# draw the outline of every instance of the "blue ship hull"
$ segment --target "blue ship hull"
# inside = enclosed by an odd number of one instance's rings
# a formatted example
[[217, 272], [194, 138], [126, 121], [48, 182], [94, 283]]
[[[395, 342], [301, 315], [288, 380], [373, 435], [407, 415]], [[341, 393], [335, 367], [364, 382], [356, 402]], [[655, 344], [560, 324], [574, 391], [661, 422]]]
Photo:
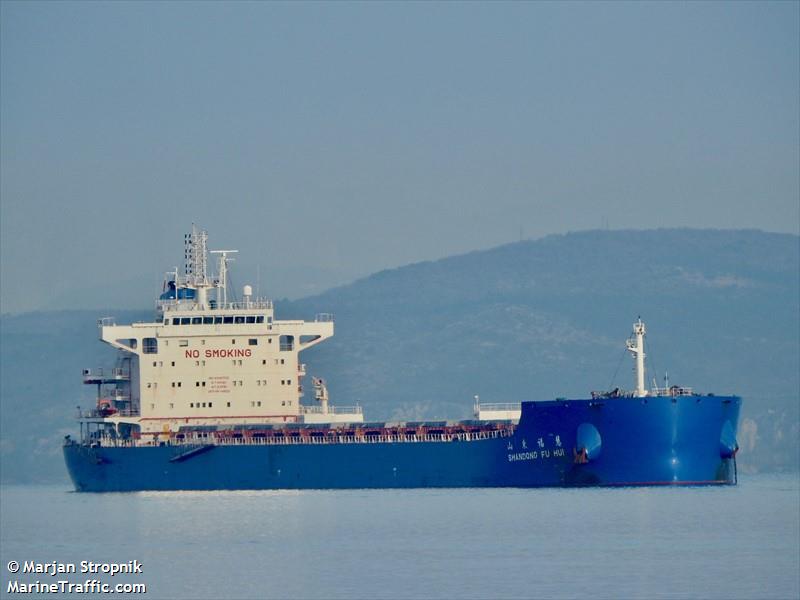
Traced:
[[736, 435], [741, 399], [735, 396], [691, 396], [523, 402], [520, 422], [511, 436], [467, 441], [446, 441], [264, 444], [260, 445], [174, 445], [123, 447], [94, 446], [70, 441], [63, 448], [68, 471], [78, 491], [198, 490], [356, 488], [599, 486], [735, 484]]

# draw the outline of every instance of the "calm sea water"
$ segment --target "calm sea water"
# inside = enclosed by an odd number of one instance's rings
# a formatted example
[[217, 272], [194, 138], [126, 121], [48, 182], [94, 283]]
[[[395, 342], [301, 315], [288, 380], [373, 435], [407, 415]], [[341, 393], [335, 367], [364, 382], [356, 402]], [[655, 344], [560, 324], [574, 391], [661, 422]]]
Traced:
[[[78, 494], [63, 487], [11, 486], [0, 488], [2, 596], [7, 597], [8, 580], [53, 582], [64, 578], [30, 574], [9, 575], [7, 561], [122, 562], [138, 558], [145, 572], [128, 578], [99, 576], [105, 582], [133, 581], [147, 584], [148, 598], [543, 598], [566, 597], [625, 598], [800, 598], [800, 488], [797, 475], [742, 476], [739, 487], [674, 489], [474, 490], [195, 492], [114, 494]], [[89, 575], [66, 576], [73, 581], [84, 581]]]

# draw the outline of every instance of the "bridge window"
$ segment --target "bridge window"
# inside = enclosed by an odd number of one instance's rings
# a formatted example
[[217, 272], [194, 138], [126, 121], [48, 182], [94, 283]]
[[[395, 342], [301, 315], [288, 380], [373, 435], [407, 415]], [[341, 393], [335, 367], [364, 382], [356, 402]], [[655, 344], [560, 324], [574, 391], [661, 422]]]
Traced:
[[256, 322], [256, 320], [255, 316], [248, 316], [246, 317], [246, 321], [248, 324], [252, 324]]
[[156, 338], [143, 338], [143, 354], [153, 354], [157, 353], [158, 349], [158, 343]]
[[259, 323], [263, 323], [264, 321], [264, 317], [263, 315], [261, 316], [257, 316], [256, 318], [256, 322]]
[[245, 322], [245, 317], [241, 316], [236, 316], [235, 319], [235, 323], [237, 324], [241, 324]]
[[212, 316], [205, 316], [207, 317], [203, 317], [203, 324], [213, 324], [214, 320], [214, 317]]
[[294, 336], [288, 335], [281, 335], [280, 338], [280, 351], [292, 351], [294, 347]]
[[192, 324], [202, 324], [202, 317], [193, 317], [192, 320]]
[[173, 318], [172, 320], [172, 324], [175, 325], [180, 325], [181, 321], [181, 319], [179, 318]]
[[189, 325], [191, 320], [189, 317], [185, 317], [181, 318], [181, 325]]
[[214, 323], [217, 324], [222, 324], [223, 320], [223, 317], [221, 316], [218, 316], [214, 317]]
[[226, 324], [231, 324], [235, 321], [234, 320], [233, 316], [224, 316], [223, 319], [223, 323]]
[[251, 346], [258, 345], [258, 339], [256, 338], [249, 338], [248, 343]]

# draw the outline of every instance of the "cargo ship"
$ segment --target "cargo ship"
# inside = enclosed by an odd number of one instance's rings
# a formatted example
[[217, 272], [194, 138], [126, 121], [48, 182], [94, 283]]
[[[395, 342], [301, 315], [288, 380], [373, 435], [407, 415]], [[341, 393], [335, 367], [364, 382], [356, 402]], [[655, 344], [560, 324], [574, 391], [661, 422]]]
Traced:
[[[306, 368], [299, 353], [334, 336], [334, 316], [320, 313], [312, 320], [277, 320], [271, 300], [254, 295], [251, 285], [244, 286], [240, 300], [229, 290], [228, 273], [234, 250], [207, 251], [207, 233], [195, 227], [184, 238], [184, 269], [167, 272], [153, 322], [116, 324], [112, 317], [98, 320], [99, 338], [118, 351], [115, 367], [84, 369], [82, 382], [96, 388], [96, 405], [78, 412], [79, 438], [66, 437], [62, 449], [75, 490], [89, 492], [123, 492], [152, 490], [329, 489], [358, 488], [725, 485], [736, 484], [737, 425], [742, 398], [732, 395], [700, 394], [679, 385], [645, 388], [645, 324], [638, 318], [626, 345], [635, 362], [635, 389], [594, 392], [581, 399], [525, 400], [515, 404], [481, 404], [476, 398], [473, 419], [455, 421], [367, 422], [360, 406], [333, 406], [323, 378], [310, 377], [314, 398], [304, 403]], [[209, 253], [217, 258], [216, 275], [209, 275]]]

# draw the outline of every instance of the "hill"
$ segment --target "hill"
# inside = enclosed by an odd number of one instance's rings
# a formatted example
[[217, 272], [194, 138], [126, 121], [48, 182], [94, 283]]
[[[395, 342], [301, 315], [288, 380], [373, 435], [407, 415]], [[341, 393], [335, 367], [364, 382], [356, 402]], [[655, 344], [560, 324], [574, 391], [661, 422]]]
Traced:
[[[648, 323], [648, 380], [669, 373], [670, 382], [688, 385], [703, 392], [736, 393], [745, 397], [740, 437], [742, 467], [752, 470], [797, 468], [799, 427], [800, 303], [800, 240], [797, 236], [759, 232], [680, 229], [644, 231], [595, 231], [557, 235], [385, 271], [313, 297], [276, 303], [277, 318], [311, 318], [318, 312], [336, 313], [336, 337], [301, 355], [311, 374], [326, 377], [335, 405], [362, 404], [369, 419], [465, 418], [470, 415], [474, 394], [489, 402], [586, 396], [590, 390], [632, 386], [632, 361], [625, 355], [624, 342], [638, 314]], [[111, 363], [114, 354], [96, 341], [95, 312], [67, 311], [2, 317], [0, 454], [3, 480], [41, 480], [62, 475], [59, 437], [76, 429], [69, 417], [77, 404], [91, 405], [92, 392], [79, 384], [80, 368]], [[149, 312], [115, 311], [117, 321], [150, 319]]]

